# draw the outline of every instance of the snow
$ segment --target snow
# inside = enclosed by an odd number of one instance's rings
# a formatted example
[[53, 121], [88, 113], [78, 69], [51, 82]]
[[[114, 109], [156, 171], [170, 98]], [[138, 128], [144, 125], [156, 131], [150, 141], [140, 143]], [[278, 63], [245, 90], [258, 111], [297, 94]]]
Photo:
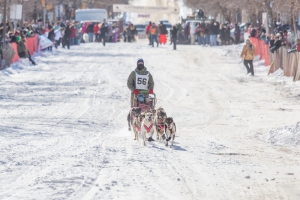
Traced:
[[[299, 111], [300, 107], [299, 84], [279, 74], [267, 76], [268, 68], [255, 62], [256, 77], [245, 76], [246, 71], [238, 58], [240, 46], [220, 47], [178, 46], [178, 51], [173, 51], [171, 45], [164, 45], [157, 48], [150, 47], [141, 39], [138, 43], [129, 43], [107, 44], [106, 48], [99, 44], [85, 44], [35, 56], [38, 66], [30, 66], [28, 60], [23, 60], [0, 73], [1, 86], [0, 93], [0, 199], [244, 199], [298, 199], [300, 179], [300, 147], [289, 140], [299, 136]], [[169, 116], [173, 118], [178, 129], [173, 150], [157, 141], [144, 147], [134, 140], [134, 134], [128, 131], [126, 117], [129, 110], [129, 91], [126, 85], [127, 78], [136, 65], [136, 60], [140, 57], [144, 58], [146, 66], [155, 79], [155, 92], [159, 100], [158, 105], [163, 107]]]
[[299, 122], [294, 126], [286, 126], [282, 128], [278, 128], [270, 131], [269, 133], [269, 137], [268, 139], [272, 144], [286, 146], [284, 145], [296, 146], [300, 146], [300, 122]]

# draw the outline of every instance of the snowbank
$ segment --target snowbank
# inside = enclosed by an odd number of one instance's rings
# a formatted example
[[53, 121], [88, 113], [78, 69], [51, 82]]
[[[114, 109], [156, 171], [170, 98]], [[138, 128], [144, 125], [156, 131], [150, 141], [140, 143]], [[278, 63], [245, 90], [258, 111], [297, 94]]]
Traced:
[[296, 125], [292, 126], [287, 126], [279, 128], [273, 129], [270, 132], [269, 130], [269, 135], [268, 140], [271, 144], [281, 146], [287, 146], [300, 147], [300, 123], [299, 121]]

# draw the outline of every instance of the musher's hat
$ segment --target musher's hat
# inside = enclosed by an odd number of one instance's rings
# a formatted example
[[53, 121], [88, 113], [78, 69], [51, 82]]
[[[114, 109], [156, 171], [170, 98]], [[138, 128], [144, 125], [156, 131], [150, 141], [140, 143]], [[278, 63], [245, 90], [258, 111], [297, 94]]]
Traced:
[[142, 63], [144, 64], [144, 60], [141, 58], [140, 57], [137, 61], [137, 64]]

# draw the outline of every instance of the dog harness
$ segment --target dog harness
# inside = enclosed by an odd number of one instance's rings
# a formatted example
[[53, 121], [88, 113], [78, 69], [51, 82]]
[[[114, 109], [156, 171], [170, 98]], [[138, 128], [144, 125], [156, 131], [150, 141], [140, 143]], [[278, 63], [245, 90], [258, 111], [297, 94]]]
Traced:
[[148, 90], [148, 89], [149, 73], [145, 75], [141, 75], [135, 72], [136, 74], [136, 78], [135, 89], [140, 90]]
[[165, 129], [165, 125], [161, 124], [158, 124], [159, 128], [162, 130], [164, 130]]
[[136, 126], [139, 132], [140, 130], [141, 132], [141, 127], [136, 124]]
[[144, 123], [144, 127], [147, 131], [147, 133], [151, 133], [150, 132], [153, 126], [153, 124], [151, 124], [148, 128]]

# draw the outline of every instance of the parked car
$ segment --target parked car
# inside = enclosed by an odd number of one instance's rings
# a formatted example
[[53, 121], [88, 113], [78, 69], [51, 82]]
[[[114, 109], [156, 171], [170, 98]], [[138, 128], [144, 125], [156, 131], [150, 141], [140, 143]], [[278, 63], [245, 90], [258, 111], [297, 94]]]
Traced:
[[136, 24], [134, 25], [136, 29], [139, 34], [145, 34], [146, 30], [146, 25], [144, 24]]

